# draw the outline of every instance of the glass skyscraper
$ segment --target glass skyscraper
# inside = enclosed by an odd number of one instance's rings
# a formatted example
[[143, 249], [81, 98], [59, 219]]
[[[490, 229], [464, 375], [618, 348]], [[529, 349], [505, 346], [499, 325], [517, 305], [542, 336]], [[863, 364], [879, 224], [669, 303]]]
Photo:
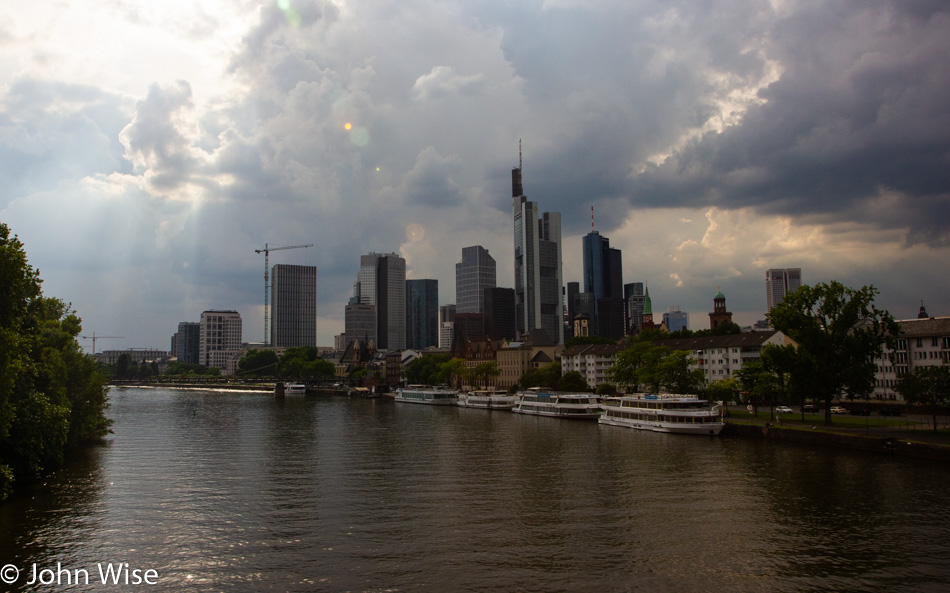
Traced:
[[439, 345], [439, 316], [438, 293], [438, 281], [434, 279], [414, 279], [406, 281], [406, 347], [412, 349], [423, 349], [427, 347]]
[[535, 329], [543, 329], [551, 340], [559, 344], [564, 342], [562, 287], [561, 226], [560, 213], [544, 213], [539, 220], [537, 203], [528, 200], [523, 194], [521, 172], [521, 166], [512, 170], [512, 180], [515, 269], [515, 299], [517, 330], [519, 337]]
[[317, 346], [317, 266], [307, 266], [279, 264], [272, 267], [271, 282], [271, 311], [270, 344], [276, 347], [290, 347]]
[[461, 261], [456, 264], [456, 311], [461, 314], [470, 313], [484, 313], [485, 309], [484, 297], [486, 289], [494, 288], [496, 284], [496, 262], [482, 246], [463, 247]]

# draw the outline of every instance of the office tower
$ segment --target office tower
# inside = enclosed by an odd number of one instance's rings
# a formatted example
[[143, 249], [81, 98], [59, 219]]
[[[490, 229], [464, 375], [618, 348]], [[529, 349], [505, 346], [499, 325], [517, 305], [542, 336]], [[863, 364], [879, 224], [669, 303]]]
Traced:
[[769, 311], [777, 304], [781, 302], [785, 296], [794, 292], [801, 286], [801, 268], [786, 268], [782, 269], [769, 269], [766, 273], [766, 285], [767, 307]]
[[242, 319], [238, 312], [231, 310], [210, 310], [202, 312], [199, 324], [199, 357], [198, 364], [205, 366], [226, 369], [229, 361], [241, 352], [242, 342]]
[[421, 349], [432, 346], [437, 346], [439, 341], [439, 326], [438, 315], [439, 311], [438, 298], [438, 281], [434, 279], [414, 279], [406, 281], [406, 347], [412, 349]]
[[376, 348], [377, 340], [377, 311], [375, 305], [362, 304], [363, 303], [350, 303], [345, 306], [345, 335], [343, 349], [347, 348], [354, 341], [358, 339], [367, 347], [371, 342]]
[[584, 291], [594, 294], [595, 302], [600, 299], [623, 299], [622, 269], [622, 258], [620, 250], [609, 246], [609, 239], [600, 235], [598, 231], [591, 231], [582, 240], [583, 254]]
[[671, 306], [668, 311], [663, 313], [663, 323], [667, 326], [668, 331], [673, 332], [688, 328], [688, 313], [681, 311], [678, 306]]
[[620, 250], [609, 246], [609, 239], [600, 235], [596, 230], [593, 230], [582, 239], [583, 256], [584, 291], [593, 295], [594, 311], [591, 316], [592, 326], [597, 335], [614, 339], [620, 339], [625, 335], [624, 312], [624, 301], [622, 277], [622, 258]]
[[625, 324], [627, 335], [636, 335], [640, 331], [643, 321], [644, 293], [644, 284], [640, 282], [629, 283], [624, 285], [625, 317]]
[[480, 246], [462, 248], [462, 260], [456, 264], [456, 310], [458, 314], [469, 313], [484, 313], [484, 291], [488, 288], [494, 288], [496, 284], [496, 263], [487, 250]]
[[485, 340], [486, 336], [485, 328], [486, 322], [484, 313], [463, 313], [457, 312], [455, 318], [453, 327], [454, 335], [454, 340], [458, 347], [466, 341], [478, 342]]
[[277, 347], [317, 346], [317, 266], [307, 266], [279, 264], [272, 267], [271, 282], [271, 310], [270, 345]]
[[593, 294], [584, 292], [575, 295], [573, 308], [575, 313], [575, 319], [577, 315], [584, 315], [588, 320], [592, 319], [594, 315], [595, 305]]
[[456, 305], [450, 304], [439, 307], [439, 326], [440, 330], [439, 339], [439, 348], [444, 349], [452, 348], [452, 343], [454, 336], [454, 324], [456, 312]]
[[523, 195], [521, 163], [512, 172], [513, 217], [514, 226], [515, 286], [517, 329], [519, 336], [536, 329], [543, 329], [551, 340], [558, 344], [563, 343], [563, 327], [561, 233], [560, 213], [543, 213], [539, 220], [537, 204]]
[[710, 323], [710, 329], [713, 329], [725, 323], [732, 323], [732, 313], [727, 311], [726, 304], [726, 299], [720, 288], [719, 292], [714, 296], [714, 311], [709, 313]]
[[607, 298], [603, 299], [598, 299], [595, 304], [597, 312], [596, 316], [597, 326], [597, 335], [614, 340], [621, 340], [625, 334], [624, 303], [621, 298]]
[[494, 340], [516, 340], [518, 337], [516, 328], [515, 299], [514, 288], [485, 288], [484, 294], [485, 312], [485, 330], [486, 338]]
[[350, 300], [366, 305], [376, 306], [376, 348], [382, 350], [401, 350], [406, 348], [406, 264], [402, 257], [395, 253], [385, 254], [372, 253], [361, 256], [361, 265], [354, 288], [354, 298]]
[[180, 322], [178, 325], [178, 330], [175, 336], [175, 348], [173, 352], [179, 362], [189, 364], [199, 364], [200, 334], [200, 323], [196, 322]]

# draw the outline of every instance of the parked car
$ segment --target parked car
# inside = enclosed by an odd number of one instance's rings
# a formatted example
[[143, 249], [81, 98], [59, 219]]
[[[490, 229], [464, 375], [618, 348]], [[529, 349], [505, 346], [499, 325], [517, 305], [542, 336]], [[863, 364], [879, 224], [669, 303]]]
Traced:
[[790, 407], [786, 406], [779, 406], [777, 407], [776, 408], [776, 413], [794, 413], [794, 412]]
[[802, 407], [802, 411], [805, 413], [816, 413], [820, 411], [819, 407], [817, 405], [813, 404], [806, 404]]
[[829, 411], [833, 414], [847, 414], [848, 412], [849, 411], [845, 408], [840, 406], [833, 406]]

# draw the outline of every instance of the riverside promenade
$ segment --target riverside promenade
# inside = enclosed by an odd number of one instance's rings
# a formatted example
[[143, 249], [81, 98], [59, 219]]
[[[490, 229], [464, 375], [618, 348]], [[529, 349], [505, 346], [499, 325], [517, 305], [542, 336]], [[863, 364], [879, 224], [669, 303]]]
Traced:
[[770, 415], [768, 408], [759, 408], [757, 416], [743, 410], [730, 410], [724, 434], [770, 439], [816, 445], [855, 449], [889, 455], [950, 461], [950, 417], [937, 416], [937, 430], [933, 430], [933, 418], [922, 415], [905, 416], [894, 418], [867, 416], [833, 415], [831, 425], [825, 424], [824, 414], [806, 414], [803, 419], [801, 413]]

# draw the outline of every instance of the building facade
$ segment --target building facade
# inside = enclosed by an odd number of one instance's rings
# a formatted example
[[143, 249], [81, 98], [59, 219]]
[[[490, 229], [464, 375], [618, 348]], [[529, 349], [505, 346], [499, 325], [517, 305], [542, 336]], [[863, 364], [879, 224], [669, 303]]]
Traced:
[[609, 383], [607, 372], [614, 363], [614, 357], [626, 347], [621, 345], [590, 344], [574, 346], [561, 352], [562, 375], [568, 372], [575, 371], [579, 372], [586, 382], [588, 386], [592, 390], [605, 383]]
[[680, 306], [670, 306], [667, 312], [664, 312], [662, 316], [664, 325], [665, 325], [668, 331], [673, 332], [685, 329], [688, 329], [688, 313], [680, 310]]
[[780, 346], [793, 345], [793, 341], [780, 332], [775, 330], [761, 332], [748, 332], [731, 335], [659, 340], [655, 344], [669, 347], [674, 350], [685, 350], [690, 352], [690, 356], [696, 360], [695, 368], [703, 369], [706, 382], [710, 383], [732, 377], [735, 373], [749, 363], [760, 360], [762, 347], [768, 344]]
[[[595, 229], [583, 237], [583, 258], [584, 292], [592, 294], [594, 303], [593, 326], [598, 335], [614, 339], [621, 339], [624, 335], [623, 307], [622, 256], [620, 249], [610, 247], [608, 238], [601, 236]], [[603, 321], [600, 316], [608, 316]], [[617, 321], [618, 312], [620, 317]]]
[[189, 364], [199, 364], [200, 336], [200, 323], [196, 322], [180, 322], [178, 325], [178, 330], [175, 336], [175, 349], [171, 354], [177, 358], [178, 362]]
[[512, 191], [513, 197], [515, 296], [518, 334], [523, 335], [535, 329], [542, 329], [557, 343], [563, 343], [564, 324], [562, 297], [561, 222], [559, 213], [544, 213], [538, 218], [538, 206], [523, 195], [521, 166], [512, 170]]
[[626, 335], [636, 335], [641, 329], [643, 322], [644, 300], [644, 282], [629, 283], [624, 285], [624, 303], [625, 325]]
[[496, 263], [487, 250], [480, 246], [463, 247], [461, 260], [456, 265], [456, 307], [457, 313], [485, 313], [485, 290], [496, 287]]
[[350, 303], [345, 306], [344, 333], [345, 337], [341, 350], [346, 350], [354, 341], [359, 340], [366, 344], [371, 344], [375, 347], [377, 336], [377, 319], [376, 306], [359, 303]]
[[407, 348], [414, 349], [421, 349], [439, 345], [439, 328], [438, 281], [434, 279], [414, 279], [406, 281], [406, 338]]
[[275, 347], [292, 348], [290, 347], [317, 346], [317, 266], [308, 266], [279, 264], [272, 267], [271, 282], [271, 311], [270, 344]]
[[709, 313], [710, 325], [710, 329], [714, 329], [723, 324], [732, 322], [732, 313], [727, 311], [726, 304], [726, 298], [720, 289], [714, 298], [714, 308], [713, 312]]
[[447, 350], [451, 348], [454, 338], [454, 324], [456, 312], [456, 305], [454, 304], [440, 306], [439, 311], [439, 348]]
[[801, 268], [782, 268], [780, 269], [770, 269], [766, 271], [766, 287], [767, 309], [769, 311], [777, 304], [781, 302], [785, 296], [794, 292], [800, 287], [802, 283]]
[[920, 367], [950, 365], [950, 317], [928, 317], [922, 305], [921, 316], [916, 319], [899, 320], [900, 332], [892, 350], [885, 345], [883, 355], [875, 360], [876, 366], [875, 386], [872, 397], [878, 399], [903, 401], [903, 396], [894, 389], [901, 375], [913, 372]]
[[243, 353], [242, 342], [242, 319], [238, 311], [228, 310], [208, 310], [201, 313], [199, 333], [199, 364], [204, 366], [218, 368], [225, 374], [232, 372], [236, 367], [236, 362]]
[[487, 288], [484, 295], [485, 311], [485, 333], [487, 338], [492, 339], [513, 340], [517, 338], [514, 288]]
[[375, 306], [377, 318], [376, 325], [376, 347], [381, 350], [400, 350], [406, 347], [406, 262], [399, 254], [393, 253], [386, 254], [370, 253], [361, 257], [361, 265], [354, 287], [354, 296], [352, 300], [361, 304]]

